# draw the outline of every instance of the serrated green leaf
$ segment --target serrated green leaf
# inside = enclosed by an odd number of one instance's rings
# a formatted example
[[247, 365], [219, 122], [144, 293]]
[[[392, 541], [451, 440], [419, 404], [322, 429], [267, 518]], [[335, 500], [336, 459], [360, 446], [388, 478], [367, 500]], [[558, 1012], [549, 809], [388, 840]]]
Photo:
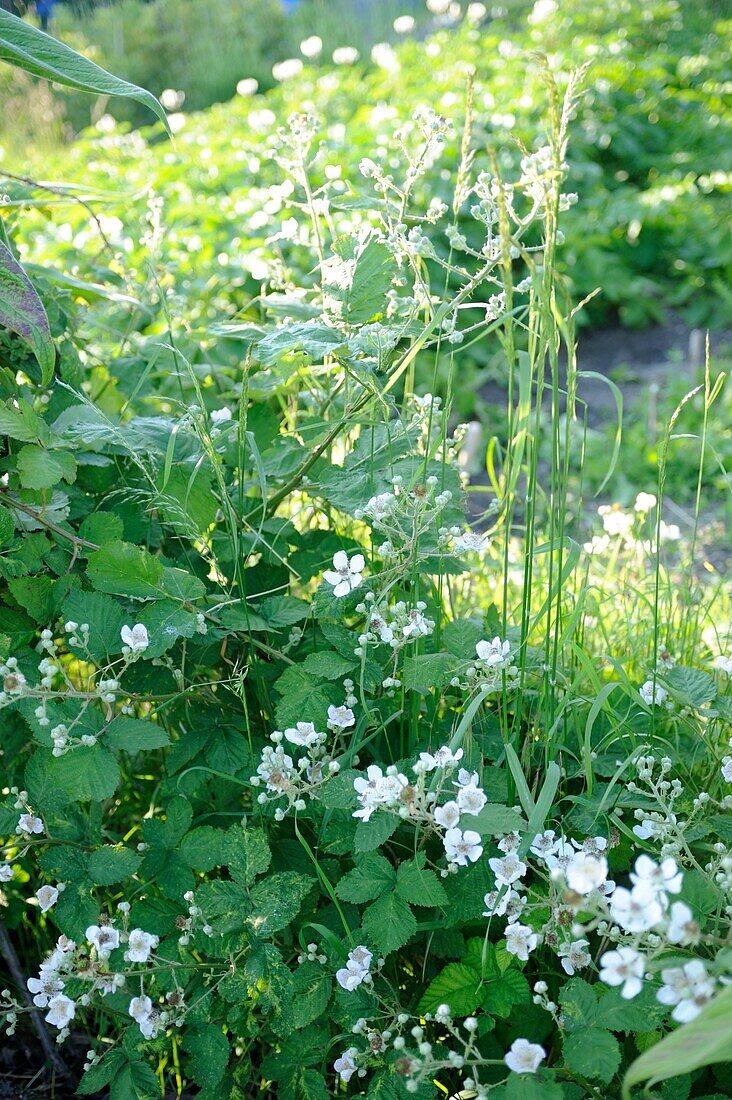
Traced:
[[111, 542], [89, 555], [87, 567], [87, 574], [92, 584], [97, 591], [140, 599], [160, 599], [165, 596], [162, 589], [163, 575], [163, 565], [158, 559], [142, 548], [126, 542]]
[[240, 826], [234, 826], [227, 831], [225, 841], [226, 864], [232, 877], [245, 886], [250, 886], [257, 876], [266, 873], [271, 861], [271, 852], [264, 833], [257, 829], [244, 829]]
[[455, 661], [451, 654], [444, 653], [413, 655], [405, 658], [403, 677], [405, 687], [409, 690], [427, 692], [440, 689], [445, 687], [453, 673]]
[[76, 475], [76, 461], [68, 451], [50, 451], [33, 444], [28, 444], [19, 451], [17, 458], [17, 468], [21, 483], [25, 488], [39, 490], [51, 488], [63, 480], [74, 482]]
[[716, 694], [716, 685], [713, 677], [702, 670], [677, 666], [664, 674], [663, 679], [675, 700], [681, 705], [699, 707], [713, 700]]
[[329, 680], [341, 679], [354, 669], [357, 663], [355, 657], [351, 660], [335, 652], [309, 654], [302, 666], [308, 674]]
[[151, 1067], [146, 1062], [139, 1061], [127, 1063], [117, 1074], [112, 1082], [109, 1096], [109, 1100], [160, 1100], [161, 1093], [158, 1081]]
[[[122, 645], [120, 631], [125, 624], [132, 625], [123, 608], [110, 596], [103, 593], [73, 589], [63, 601], [61, 611], [64, 622], [72, 621], [87, 624], [89, 628], [89, 639], [87, 645], [89, 653], [94, 660], [103, 664], [109, 657], [121, 653]], [[86, 655], [82, 647], [71, 647], [80, 655]]]
[[184, 1047], [190, 1055], [189, 1068], [192, 1077], [202, 1089], [213, 1090], [220, 1082], [225, 1073], [230, 1053], [230, 1046], [220, 1027], [212, 1024], [188, 1030], [184, 1039]]
[[180, 856], [194, 869], [200, 871], [210, 871], [215, 867], [224, 865], [227, 857], [226, 835], [222, 830], [207, 826], [200, 826], [187, 833], [183, 838], [180, 845]]
[[399, 896], [412, 904], [425, 907], [440, 906], [446, 905], [448, 900], [445, 890], [435, 872], [427, 869], [423, 866], [425, 858], [421, 857], [401, 863], [398, 869], [396, 891]]
[[297, 915], [304, 899], [312, 887], [313, 879], [295, 872], [287, 871], [271, 875], [255, 884], [250, 891], [253, 911], [246, 921], [258, 937], [269, 936], [286, 927]]
[[363, 930], [381, 955], [385, 955], [403, 946], [417, 930], [417, 921], [408, 903], [391, 891], [381, 897], [364, 911], [362, 923]]
[[51, 622], [54, 616], [54, 582], [50, 577], [44, 576], [22, 577], [8, 581], [8, 587], [14, 598], [32, 617], [40, 625], [46, 625]]
[[618, 1042], [609, 1031], [597, 1027], [593, 1027], [569, 1034], [565, 1039], [563, 1046], [564, 1059], [569, 1069], [591, 1079], [607, 1083], [612, 1079], [618, 1068], [621, 1056]]
[[441, 1004], [446, 1003], [455, 1015], [467, 1015], [473, 1012], [479, 1004], [480, 997], [481, 975], [473, 967], [462, 962], [448, 964], [430, 984], [419, 1002], [419, 1013], [432, 1012]]
[[36, 440], [42, 443], [47, 442], [50, 437], [50, 430], [46, 424], [30, 407], [25, 401], [19, 400], [15, 403], [8, 402], [4, 403], [0, 402], [0, 436], [4, 435], [16, 440], [28, 442]]
[[373, 851], [390, 838], [399, 824], [400, 820], [396, 815], [385, 812], [381, 812], [377, 810], [368, 821], [359, 821], [355, 834], [354, 847], [356, 852], [366, 852]]
[[89, 858], [89, 876], [96, 885], [110, 885], [128, 878], [135, 873], [141, 862], [141, 857], [129, 849], [119, 846], [105, 846], [94, 851]]
[[300, 1029], [317, 1020], [323, 1018], [332, 992], [333, 982], [331, 973], [319, 963], [306, 961], [298, 967], [293, 976], [292, 1022], [295, 1029]]
[[120, 772], [115, 756], [100, 744], [90, 747], [80, 747], [58, 758], [54, 758], [49, 767], [49, 776], [73, 798], [82, 801], [101, 801], [113, 795], [120, 781]]
[[341, 878], [336, 887], [336, 893], [341, 899], [357, 904], [373, 900], [394, 886], [396, 876], [393, 867], [383, 856], [375, 852], [367, 854], [358, 860], [356, 867]]
[[124, 751], [131, 754], [143, 751], [147, 751], [163, 747], [169, 744], [170, 740], [165, 729], [155, 723], [141, 719], [124, 716], [119, 716], [111, 721], [104, 732], [103, 737], [106, 744], [112, 749]]

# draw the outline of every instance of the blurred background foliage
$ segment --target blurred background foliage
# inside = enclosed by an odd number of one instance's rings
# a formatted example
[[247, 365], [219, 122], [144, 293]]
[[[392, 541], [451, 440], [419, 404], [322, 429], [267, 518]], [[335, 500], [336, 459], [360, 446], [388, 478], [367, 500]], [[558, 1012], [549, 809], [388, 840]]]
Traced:
[[[243, 193], [270, 182], [266, 168], [246, 171], [241, 161], [265, 153], [268, 111], [281, 119], [291, 110], [306, 109], [330, 120], [328, 140], [348, 177], [396, 108], [403, 117], [425, 101], [462, 123], [467, 68], [476, 73], [474, 141], [480, 152], [493, 145], [508, 156], [534, 140], [546, 97], [531, 52], [541, 50], [565, 70], [589, 61], [586, 95], [572, 130], [570, 184], [581, 200], [565, 217], [564, 267], [576, 300], [603, 288], [583, 312], [583, 323], [614, 323], [638, 327], [661, 321], [672, 308], [690, 325], [723, 328], [732, 324], [730, 197], [732, 178], [732, 120], [728, 105], [732, 27], [723, 0], [623, 0], [608, 6], [588, 0], [565, 0], [559, 5], [511, 0], [498, 7], [452, 5], [448, 12], [436, 15], [417, 3], [303, 0], [289, 11], [277, 0], [122, 0], [106, 5], [59, 3], [49, 29], [115, 72], [169, 99], [180, 130], [175, 150], [159, 145], [159, 129], [118, 148], [113, 170], [98, 156], [97, 133], [82, 137], [84, 128], [112, 114], [120, 123], [117, 133], [148, 122], [141, 107], [58, 91], [1, 65], [0, 91], [7, 106], [0, 127], [3, 167], [16, 169], [21, 158], [43, 176], [52, 164], [55, 177], [84, 179], [85, 185], [118, 191], [121, 177], [135, 190], [150, 184], [167, 192], [166, 217], [174, 246], [177, 227], [196, 227], [204, 241], [199, 257], [216, 267], [221, 251], [228, 251], [226, 283], [248, 276], [231, 268], [232, 205], [248, 208]], [[359, 53], [354, 64], [332, 64], [332, 53], [347, 45]], [[399, 15], [413, 17], [409, 33], [398, 35], [392, 26]], [[283, 79], [277, 63], [299, 57], [290, 79]], [[237, 95], [237, 86], [250, 93], [255, 81], [265, 98]], [[458, 135], [443, 168], [460, 155]], [[442, 179], [436, 170], [429, 182], [439, 196]], [[66, 154], [64, 142], [82, 136]], [[250, 251], [259, 243], [248, 231]], [[188, 114], [228, 100], [199, 115]]]

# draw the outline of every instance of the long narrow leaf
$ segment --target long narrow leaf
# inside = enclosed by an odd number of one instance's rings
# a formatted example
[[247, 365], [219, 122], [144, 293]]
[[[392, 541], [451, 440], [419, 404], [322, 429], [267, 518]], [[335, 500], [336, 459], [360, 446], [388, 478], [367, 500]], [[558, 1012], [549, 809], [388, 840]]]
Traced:
[[147, 106], [163, 123], [166, 129], [170, 133], [165, 111], [157, 99], [151, 93], [140, 87], [114, 76], [62, 43], [8, 12], [0, 9], [0, 59], [37, 76], [74, 89], [100, 94], [121, 96], [134, 99]]

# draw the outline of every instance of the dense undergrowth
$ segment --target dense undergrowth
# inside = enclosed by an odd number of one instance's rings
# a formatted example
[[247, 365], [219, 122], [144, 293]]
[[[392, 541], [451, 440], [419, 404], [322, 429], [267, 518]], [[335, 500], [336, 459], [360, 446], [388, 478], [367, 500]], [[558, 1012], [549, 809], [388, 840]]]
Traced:
[[[141, 241], [134, 202], [97, 216], [71, 202], [11, 206], [7, 237], [26, 257], [55, 262], [56, 276], [25, 264], [45, 297], [57, 353], [54, 373], [5, 332], [0, 373], [0, 595], [2, 918], [47, 1034], [89, 1046], [81, 1091], [125, 1100], [199, 1088], [203, 1097], [304, 1099], [468, 1095], [506, 1100], [617, 1098], [651, 1078], [661, 1100], [729, 1097], [732, 719], [729, 587], [705, 550], [703, 509], [723, 505], [728, 479], [717, 447], [725, 378], [710, 361], [660, 431], [654, 468], [624, 467], [634, 490], [625, 507], [589, 498], [576, 457], [586, 438], [576, 346], [577, 308], [558, 258], [572, 248], [569, 218], [592, 198], [567, 195], [574, 131], [582, 145], [586, 75], [508, 55], [502, 63], [530, 83], [537, 116], [515, 164], [506, 140], [489, 156], [477, 104], [486, 91], [451, 72], [457, 128], [427, 105], [391, 121], [385, 143], [341, 118], [338, 85], [318, 102], [324, 121], [292, 107], [296, 83], [257, 105], [225, 107], [183, 125], [176, 140], [198, 160], [137, 136], [96, 136], [70, 152], [71, 167], [94, 149], [91, 178], [115, 189], [160, 172]], [[473, 359], [500, 360], [508, 391], [501, 433], [484, 442], [486, 479], [472, 486], [465, 472], [466, 433], [458, 420]], [[664, 507], [679, 446], [695, 454], [689, 528], [680, 537]], [[2, 998], [10, 1044], [31, 1028], [23, 988], [10, 981]], [[621, 432], [607, 450], [602, 482], [624, 464]], [[240, 194], [225, 183], [232, 164], [252, 177]], [[392, 77], [411, 88], [410, 45]], [[298, 95], [307, 109], [316, 85], [303, 76]], [[240, 111], [241, 134], [215, 125]], [[100, 233], [118, 238], [115, 259]]]
[[[239, 97], [206, 113], [172, 116], [177, 133], [173, 150], [158, 134], [128, 133], [104, 115], [100, 129], [58, 156], [47, 156], [33, 175], [67, 182], [102, 200], [109, 248], [84, 209], [67, 204], [50, 208], [41, 191], [31, 193], [40, 210], [32, 251], [68, 271], [79, 265], [79, 244], [105, 265], [120, 251], [126, 273], [138, 276], [148, 261], [136, 244], [151, 189], [166, 196], [161, 258], [184, 304], [188, 323], [197, 328], [243, 310], [282, 263], [303, 278], [287, 189], [269, 155], [277, 127], [292, 110], [306, 109], [325, 119], [331, 160], [312, 177], [316, 192], [328, 179], [324, 169], [340, 174], [340, 203], [330, 205], [337, 231], [349, 231], [368, 215], [354, 203], [351, 182], [364, 155], [388, 165], [398, 120], [425, 101], [459, 123], [439, 165], [419, 182], [420, 201], [449, 199], [450, 179], [460, 157], [459, 133], [468, 71], [474, 71], [475, 170], [488, 169], [487, 147], [494, 147], [503, 171], [514, 170], [520, 155], [516, 142], [531, 145], [544, 108], [538, 49], [566, 69], [590, 63], [588, 89], [574, 121], [568, 188], [582, 199], [563, 219], [564, 244], [558, 262], [577, 301], [596, 293], [581, 315], [583, 322], [619, 319], [629, 326], [660, 320], [669, 307], [681, 311], [689, 324], [722, 327], [730, 323], [729, 275], [732, 243], [724, 212], [729, 196], [729, 116], [723, 107], [729, 22], [672, 0], [646, 5], [626, 3], [606, 9], [582, 0], [570, 0], [543, 19], [519, 22], [515, 13], [474, 23], [468, 16], [424, 40], [410, 39], [376, 53], [379, 64], [329, 65], [309, 62], [265, 97]], [[464, 349], [464, 370], [484, 367], [489, 353], [482, 343]], [[444, 260], [450, 243], [427, 227], [425, 234]], [[64, 236], [52, 231], [44, 249], [46, 216], [53, 210], [52, 224], [65, 224]], [[474, 237], [471, 219], [462, 210], [456, 228]], [[8, 187], [13, 199], [29, 194], [26, 187]], [[144, 313], [131, 322], [144, 326]]]

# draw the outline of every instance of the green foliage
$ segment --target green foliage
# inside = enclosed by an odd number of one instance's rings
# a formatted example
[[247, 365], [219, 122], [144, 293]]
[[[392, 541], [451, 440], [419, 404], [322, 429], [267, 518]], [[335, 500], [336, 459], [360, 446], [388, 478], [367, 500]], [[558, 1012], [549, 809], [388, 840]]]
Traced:
[[[570, 1100], [658, 1077], [661, 1051], [683, 1079], [663, 1100], [699, 1100], [729, 1087], [716, 1069], [731, 963], [727, 901], [729, 737], [728, 590], [712, 559], [702, 519], [703, 469], [689, 535], [656, 547], [650, 502], [602, 510], [603, 535], [573, 464], [586, 436], [573, 414], [575, 321], [561, 262], [584, 291], [605, 271], [607, 299], [637, 319], [654, 308], [648, 233], [681, 257], [672, 229], [664, 150], [644, 149], [648, 107], [635, 92], [669, 86], [669, 117], [652, 125], [690, 139], [685, 112], [720, 92], [715, 30], [694, 62], [666, 71], [680, 44], [676, 5], [606, 14], [573, 0], [549, 23], [496, 13], [481, 26], [438, 27], [430, 42], [407, 41], [389, 65], [325, 73], [312, 67], [262, 100], [183, 120], [176, 148], [122, 128], [84, 139], [69, 155], [90, 162], [83, 195], [109, 202], [99, 223], [65, 191], [29, 205], [29, 184], [8, 188], [7, 232], [46, 315], [55, 353], [53, 376], [7, 323], [0, 337], [0, 709], [5, 770], [0, 807], [2, 919], [18, 950], [44, 1023], [64, 1040], [63, 1011], [73, 1001], [72, 1034], [90, 1033], [95, 1051], [79, 1087], [119, 1099], [199, 1089], [202, 1096], [395, 1099], [460, 1094], [467, 1077], [506, 1100]], [[476, 455], [487, 474], [469, 482], [459, 412], [475, 413], [471, 371], [494, 360], [510, 398]], [[585, 55], [601, 25], [587, 96], [525, 46], [549, 49], [557, 66]], [[705, 462], [713, 454], [719, 387], [710, 367], [700, 394]], [[12, 990], [0, 998], [0, 1013], [30, 1044], [29, 1011]], [[435, 112], [418, 110], [395, 135], [396, 102], [412, 107], [429, 95], [459, 122], [456, 132]], [[719, 199], [712, 175], [693, 203], [701, 227]], [[712, 253], [663, 285], [668, 295], [716, 263]], [[475, 65], [470, 124], [461, 132], [465, 60]], [[651, 486], [663, 497], [673, 459], [660, 447]], [[641, 911], [633, 928], [622, 901], [641, 877]], [[639, 951], [629, 988], [611, 952]], [[613, 204], [581, 183], [613, 178]], [[325, 129], [301, 113], [284, 118], [305, 102], [325, 114]], [[694, 399], [688, 398], [668, 431], [681, 436]], [[562, 195], [577, 183], [582, 202], [565, 210]], [[603, 31], [627, 17], [612, 50]], [[445, 401], [419, 396], [423, 378]], [[676, 1025], [709, 1001], [690, 1026]]]

